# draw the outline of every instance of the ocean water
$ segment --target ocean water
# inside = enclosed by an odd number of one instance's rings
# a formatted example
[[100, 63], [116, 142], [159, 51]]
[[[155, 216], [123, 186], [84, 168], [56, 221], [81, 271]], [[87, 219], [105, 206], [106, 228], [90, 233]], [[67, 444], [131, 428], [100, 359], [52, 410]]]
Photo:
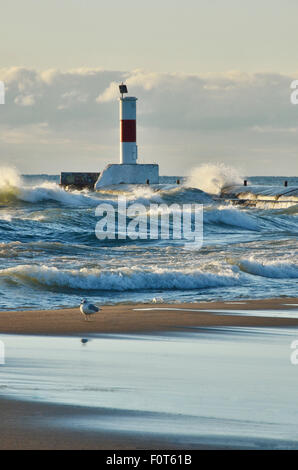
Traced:
[[[76, 306], [84, 296], [98, 303], [135, 302], [150, 302], [155, 298], [167, 302], [191, 302], [203, 300], [218, 300], [288, 296], [297, 296], [298, 272], [297, 251], [298, 215], [297, 178], [288, 178], [288, 188], [283, 187], [284, 176], [280, 178], [268, 177], [248, 178], [247, 198], [261, 199], [255, 206], [237, 205], [235, 201], [244, 188], [239, 186], [241, 181], [233, 174], [205, 174], [201, 177], [194, 175], [191, 183], [184, 178], [180, 178], [182, 185], [175, 185], [176, 177], [161, 177], [162, 187], [124, 187], [120, 193], [126, 196], [128, 203], [138, 202], [145, 205], [150, 215], [150, 204], [195, 203], [204, 205], [204, 220], [203, 245], [200, 249], [190, 245], [184, 240], [98, 240], [95, 234], [95, 226], [99, 219], [95, 214], [96, 207], [104, 201], [116, 207], [119, 190], [97, 192], [83, 191], [68, 192], [59, 187], [59, 177], [46, 175], [19, 176], [13, 169], [0, 169], [0, 309], [18, 309], [55, 308]], [[226, 186], [233, 201], [227, 200], [225, 190]]]

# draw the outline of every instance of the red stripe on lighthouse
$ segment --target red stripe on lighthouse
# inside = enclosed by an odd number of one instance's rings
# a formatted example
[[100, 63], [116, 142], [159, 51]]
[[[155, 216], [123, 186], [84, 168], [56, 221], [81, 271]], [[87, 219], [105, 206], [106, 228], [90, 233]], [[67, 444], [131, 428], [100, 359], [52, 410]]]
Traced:
[[121, 134], [120, 139], [121, 137], [121, 142], [136, 142], [136, 120], [121, 120]]

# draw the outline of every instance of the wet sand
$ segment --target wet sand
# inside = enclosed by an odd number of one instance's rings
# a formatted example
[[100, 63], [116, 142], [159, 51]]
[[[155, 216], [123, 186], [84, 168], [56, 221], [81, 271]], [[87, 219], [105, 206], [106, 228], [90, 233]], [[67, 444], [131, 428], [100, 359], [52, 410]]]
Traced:
[[298, 318], [277, 318], [250, 316], [249, 317], [230, 314], [222, 315], [214, 313], [208, 313], [208, 310], [249, 310], [250, 314], [255, 310], [281, 310], [288, 311], [298, 309], [298, 298], [280, 298], [278, 299], [250, 300], [244, 300], [232, 302], [206, 302], [178, 304], [121, 304], [110, 306], [103, 306], [101, 311], [92, 317], [89, 321], [85, 321], [79, 310], [79, 307], [70, 309], [34, 311], [8, 311], [0, 312], [0, 333], [19, 334], [64, 335], [78, 335], [94, 333], [124, 333], [169, 331], [186, 328], [205, 326], [241, 326], [250, 327], [298, 326]]
[[[166, 437], [154, 434], [147, 434], [128, 432], [103, 431], [83, 429], [75, 424], [82, 418], [95, 417], [99, 420], [104, 416], [117, 416], [121, 413], [130, 417], [134, 414], [139, 417], [141, 413], [135, 412], [93, 408], [67, 405], [62, 405], [23, 401], [4, 398], [0, 399], [0, 431], [1, 435], [0, 444], [0, 450], [116, 450], [159, 449], [211, 449], [210, 444], [199, 443], [197, 438]], [[74, 422], [71, 428], [62, 428], [58, 423], [63, 419], [70, 419]], [[147, 413], [143, 413], [145, 420]], [[57, 425], [54, 424], [57, 418]], [[216, 448], [226, 448], [222, 446]]]
[[[122, 333], [170, 331], [187, 328], [205, 326], [281, 327], [298, 326], [298, 318], [253, 317], [237, 316], [236, 309], [247, 310], [281, 310], [286, 311], [298, 309], [298, 299], [290, 298], [283, 299], [243, 300], [236, 302], [205, 302], [186, 304], [149, 304], [104, 306], [101, 311], [88, 322], [83, 319], [78, 308], [40, 311], [6, 311], [0, 313], [0, 333], [19, 334], [62, 335], [79, 335], [95, 333]], [[102, 414], [118, 412], [113, 410], [23, 401], [0, 397], [0, 449], [168, 449], [210, 449], [210, 445], [192, 438], [181, 440], [180, 436], [172, 437], [115, 432], [83, 430], [76, 426], [76, 420], [83, 416], [97, 415], [99, 420]], [[73, 419], [73, 427], [65, 429], [55, 425], [55, 417], [61, 422], [64, 417]], [[208, 312], [208, 310], [235, 310], [235, 315], [231, 314], [222, 315]], [[156, 310], [136, 310], [147, 308]]]

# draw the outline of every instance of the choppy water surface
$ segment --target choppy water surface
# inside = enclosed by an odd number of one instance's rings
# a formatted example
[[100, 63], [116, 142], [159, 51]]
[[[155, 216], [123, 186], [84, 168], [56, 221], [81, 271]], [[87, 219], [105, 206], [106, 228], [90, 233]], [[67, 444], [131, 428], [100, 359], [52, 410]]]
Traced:
[[[204, 243], [200, 250], [191, 248], [181, 240], [98, 240], [95, 235], [95, 226], [99, 219], [95, 215], [95, 207], [102, 202], [108, 202], [117, 207], [118, 191], [87, 192], [66, 192], [58, 186], [58, 177], [46, 176], [18, 177], [9, 174], [0, 187], [0, 309], [33, 308], [54, 308], [77, 305], [83, 296], [90, 297], [96, 302], [137, 302], [150, 301], [155, 297], [171, 302], [287, 296], [297, 296], [298, 267], [297, 262], [297, 228], [298, 206], [293, 198], [282, 205], [267, 204], [263, 207], [243, 207], [227, 202], [198, 189], [189, 187], [187, 182], [179, 186], [172, 185], [176, 178], [162, 178], [163, 187], [127, 188], [122, 192], [129, 202], [140, 202], [147, 207], [149, 216], [151, 203], [195, 203], [204, 205]], [[282, 187], [283, 178], [251, 178], [251, 191], [264, 193], [264, 187], [273, 194]], [[298, 181], [289, 177], [289, 188], [298, 186]]]
[[[6, 364], [0, 367], [1, 380], [0, 394], [21, 399], [66, 404], [83, 405], [94, 408], [94, 413], [81, 414], [72, 418], [53, 418], [51, 426], [97, 429], [171, 435], [183, 438], [191, 437], [192, 442], [203, 442], [213, 445], [225, 445], [255, 448], [298, 448], [297, 426], [298, 422], [297, 406], [298, 366], [290, 363], [291, 343], [298, 338], [298, 329], [230, 328], [199, 328], [187, 333], [167, 334], [161, 336], [121, 335], [93, 336], [83, 345], [80, 338], [58, 338], [2, 335], [0, 339], [5, 342]], [[96, 408], [104, 409], [104, 413], [96, 413]]]

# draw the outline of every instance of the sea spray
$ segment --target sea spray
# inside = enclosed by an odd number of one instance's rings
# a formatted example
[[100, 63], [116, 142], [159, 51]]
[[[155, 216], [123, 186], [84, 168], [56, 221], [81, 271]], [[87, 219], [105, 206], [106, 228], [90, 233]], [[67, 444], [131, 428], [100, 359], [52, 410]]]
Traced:
[[0, 189], [10, 187], [19, 187], [21, 183], [21, 178], [16, 169], [8, 167], [0, 167]]
[[197, 188], [202, 190], [210, 194], [219, 195], [223, 188], [234, 185], [238, 185], [243, 183], [243, 179], [240, 175], [237, 169], [227, 166], [222, 163], [217, 163], [215, 164], [204, 164], [192, 170], [191, 175], [187, 181], [187, 186]]
[[4, 204], [10, 201], [16, 197], [19, 192], [19, 189], [21, 185], [21, 178], [18, 173], [16, 169], [8, 167], [0, 167], [0, 203]]

